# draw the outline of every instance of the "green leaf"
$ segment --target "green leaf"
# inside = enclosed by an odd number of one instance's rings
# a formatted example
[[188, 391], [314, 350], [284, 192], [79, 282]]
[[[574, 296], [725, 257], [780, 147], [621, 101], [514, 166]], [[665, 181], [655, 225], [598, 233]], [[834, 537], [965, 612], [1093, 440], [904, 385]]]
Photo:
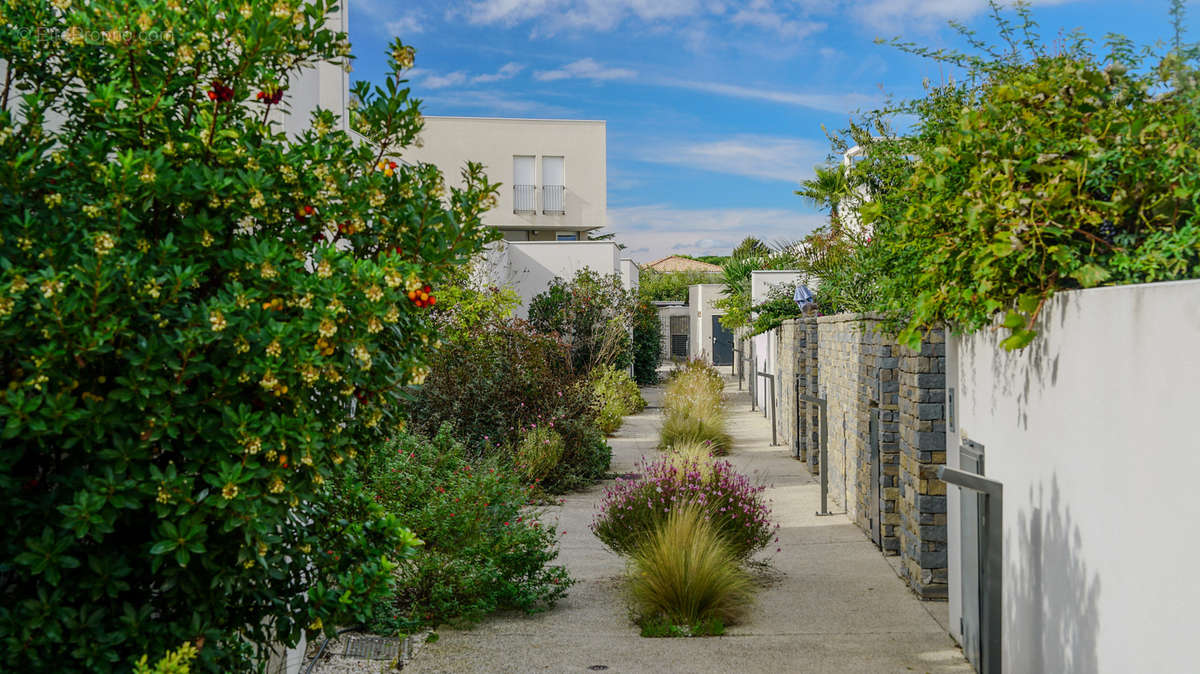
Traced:
[[1094, 263], [1090, 263], [1075, 270], [1070, 276], [1076, 279], [1082, 287], [1087, 288], [1094, 287], [1110, 277], [1110, 272]]

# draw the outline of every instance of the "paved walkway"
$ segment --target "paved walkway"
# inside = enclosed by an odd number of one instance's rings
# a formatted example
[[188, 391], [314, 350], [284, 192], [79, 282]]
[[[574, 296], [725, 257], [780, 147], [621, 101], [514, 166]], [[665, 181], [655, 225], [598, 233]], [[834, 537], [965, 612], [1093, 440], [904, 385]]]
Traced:
[[[405, 670], [415, 672], [810, 672], [971, 672], [944, 628], [945, 605], [919, 602], [863, 533], [843, 516], [817, 517], [819, 486], [783, 447], [770, 447], [770, 427], [760, 414], [749, 412], [748, 396], [731, 383], [726, 388], [735, 447], [729, 458], [739, 470], [766, 484], [780, 528], [780, 552], [766, 555], [774, 569], [744, 623], [729, 627], [726, 636], [715, 638], [641, 638], [628, 616], [621, 583], [624, 561], [604, 548], [588, 529], [602, 487], [567, 496], [565, 504], [550, 511], [566, 534], [562, 539], [560, 560], [578, 581], [568, 596], [552, 610], [533, 616], [505, 616], [489, 620], [471, 631], [442, 630], [439, 641], [425, 646]], [[611, 441], [614, 473], [634, 472], [634, 463], [643, 456], [657, 456], [660, 390], [645, 390], [651, 408], [628, 419]]]

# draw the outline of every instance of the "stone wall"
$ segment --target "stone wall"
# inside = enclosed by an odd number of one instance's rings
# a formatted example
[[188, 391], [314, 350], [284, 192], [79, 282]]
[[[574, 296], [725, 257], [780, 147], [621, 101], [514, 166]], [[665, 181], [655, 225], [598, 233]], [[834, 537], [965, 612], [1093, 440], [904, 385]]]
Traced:
[[937, 477], [937, 468], [946, 463], [945, 440], [945, 382], [946, 362], [944, 330], [934, 330], [927, 335], [918, 353], [902, 346], [899, 361], [900, 467], [900, 543], [903, 555], [902, 571], [911, 587], [922, 597], [944, 599], [947, 595], [947, 535], [946, 484]]
[[860, 391], [863, 385], [859, 364], [863, 354], [863, 336], [859, 314], [840, 314], [818, 318], [818, 374], [821, 392], [827, 401], [828, 429], [828, 466], [821, 467], [827, 471], [830, 500], [843, 508], [852, 521], [860, 522], [859, 475], [858, 467], [867, 448], [861, 443], [866, 431], [858, 427], [863, 423], [863, 416], [860, 412]]
[[[814, 474], [827, 469], [831, 510], [842, 509], [887, 554], [900, 554], [902, 576], [922, 598], [941, 599], [946, 597], [946, 519], [945, 484], [936, 478], [937, 466], [945, 464], [945, 348], [943, 331], [930, 332], [918, 353], [902, 348], [886, 330], [882, 316], [869, 314], [844, 314], [790, 321], [778, 330], [779, 414], [777, 429], [781, 438]], [[814, 395], [827, 399], [828, 466], [819, 466], [819, 406], [796, 401], [796, 394]]]
[[785, 322], [777, 329], [778, 337], [775, 341], [776, 355], [776, 416], [775, 421], [779, 445], [786, 446], [793, 456], [797, 455], [798, 432], [796, 427], [797, 421], [796, 377], [799, 351], [798, 342], [799, 327], [795, 320]]

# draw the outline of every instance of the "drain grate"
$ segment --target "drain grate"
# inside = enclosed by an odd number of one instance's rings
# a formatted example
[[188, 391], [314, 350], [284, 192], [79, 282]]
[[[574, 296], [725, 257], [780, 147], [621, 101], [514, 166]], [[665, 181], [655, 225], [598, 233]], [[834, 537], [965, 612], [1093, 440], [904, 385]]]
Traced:
[[598, 665], [593, 665], [588, 667], [589, 670], [596, 671], [603, 671], [608, 669], [608, 666], [604, 665]]
[[346, 642], [344, 656], [349, 657], [373, 660], [394, 660], [400, 655], [401, 645], [401, 639], [397, 638], [375, 637], [361, 636], [359, 637], [349, 637]]

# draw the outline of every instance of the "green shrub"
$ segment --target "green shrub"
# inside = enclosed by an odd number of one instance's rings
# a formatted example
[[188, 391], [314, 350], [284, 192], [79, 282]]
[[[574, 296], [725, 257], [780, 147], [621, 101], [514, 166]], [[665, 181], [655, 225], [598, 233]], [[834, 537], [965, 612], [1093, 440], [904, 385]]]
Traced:
[[517, 468], [529, 483], [534, 483], [543, 479], [560, 463], [564, 450], [562, 436], [545, 424], [533, 428], [524, 434], [517, 446], [515, 457]]
[[514, 320], [501, 320], [480, 325], [473, 331], [451, 330], [446, 341], [431, 354], [430, 375], [419, 388], [413, 389], [407, 407], [411, 428], [424, 435], [436, 434], [443, 424], [450, 424], [473, 460], [485, 457], [512, 458], [510, 454], [530, 427], [545, 425], [555, 430], [564, 440], [561, 463], [548, 473], [540, 485], [548, 491], [559, 492], [585, 485], [606, 475], [610, 453], [597, 426], [593, 389], [588, 380], [579, 378], [570, 364], [570, 348], [557, 337], [535, 331], [526, 323]]
[[611, 365], [619, 369], [627, 369], [632, 363], [632, 345], [629, 332], [632, 326], [634, 297], [624, 289], [620, 277], [615, 274], [603, 275], [586, 268], [577, 273], [569, 282], [556, 278], [548, 289], [531, 300], [529, 310], [529, 323], [540, 332], [558, 334], [570, 347], [572, 365], [578, 373], [584, 374], [601, 365]]
[[753, 584], [729, 543], [709, 519], [707, 510], [697, 505], [682, 505], [672, 509], [668, 516], [640, 543], [633, 554], [629, 578], [629, 588], [635, 619], [645, 626], [673, 625], [685, 628], [685, 633], [693, 633], [692, 626], [719, 625], [718, 632], [741, 616], [753, 597]]
[[732, 449], [733, 441], [732, 436], [725, 429], [725, 418], [719, 407], [710, 412], [697, 412], [693, 407], [691, 411], [681, 411], [667, 410], [660, 430], [659, 449], [667, 449], [680, 445], [707, 445], [713, 455], [725, 455]]
[[197, 649], [190, 643], [184, 643], [177, 650], [167, 652], [164, 657], [151, 666], [147, 662], [148, 656], [144, 655], [136, 662], [133, 668], [134, 674], [190, 674], [191, 670], [190, 664], [198, 654]]
[[461, 189], [450, 189], [435, 166], [391, 166], [421, 127], [419, 109], [401, 82], [413, 50], [395, 42], [386, 87], [355, 86], [356, 126], [371, 142], [345, 132], [330, 111], [315, 112], [308, 131], [288, 137], [270, 114], [300, 68], [348, 60], [346, 35], [326, 28], [332, 0], [297, 3], [227, 2], [117, 3], [5, 3], [0, 10], [0, 51], [8, 69], [0, 90], [0, 489], [5, 535], [0, 543], [0, 670], [110, 672], [139, 657], [203, 639], [194, 670], [248, 671], [268, 643], [296, 644], [302, 632], [365, 620], [371, 597], [388, 589], [392, 566], [408, 542], [397, 520], [381, 516], [343, 526], [326, 525], [317, 496], [387, 426], [400, 390], [424, 375], [425, 349], [438, 335], [425, 309], [405, 294], [436, 285], [494, 235], [478, 221], [495, 192], [479, 165], [468, 165]]
[[726, 420], [722, 396], [725, 381], [714, 368], [697, 360], [689, 360], [672, 374], [664, 394], [664, 419], [660, 431], [660, 449], [666, 449], [676, 445], [695, 444], [706, 444], [713, 454], [726, 454], [732, 447], [732, 438], [725, 429]]
[[610, 434], [614, 432], [621, 426], [624, 416], [641, 412], [647, 404], [633, 379], [625, 371], [606, 365], [593, 370], [592, 379], [598, 413], [598, 425], [602, 432]]
[[448, 425], [432, 439], [404, 432], [362, 458], [358, 474], [348, 479], [361, 481], [382, 509], [403, 520], [424, 543], [423, 550], [396, 570], [396, 590], [375, 613], [380, 616], [370, 627], [387, 634], [446, 624], [469, 624], [499, 609], [536, 612], [554, 604], [573, 582], [563, 567], [550, 565], [557, 556], [557, 538], [553, 523], [540, 522], [541, 512], [528, 507], [530, 490], [505, 462], [496, 460], [468, 461], [464, 446], [452, 438]]
[[729, 462], [706, 459], [688, 462], [672, 456], [665, 456], [655, 461], [638, 463], [642, 477], [619, 480], [605, 488], [598, 512], [591, 525], [591, 530], [605, 545], [618, 554], [631, 554], [641, 541], [662, 525], [669, 511], [694, 502], [706, 508], [713, 524], [730, 545], [739, 558], [746, 558], [770, 542], [777, 527], [772, 524], [769, 504], [763, 497], [764, 487], [752, 485], [747, 477], [735, 471]]
[[633, 358], [634, 378], [639, 386], [650, 386], [658, 383], [658, 374], [657, 370], [662, 354], [662, 327], [657, 308], [643, 298], [635, 304], [633, 319]]

